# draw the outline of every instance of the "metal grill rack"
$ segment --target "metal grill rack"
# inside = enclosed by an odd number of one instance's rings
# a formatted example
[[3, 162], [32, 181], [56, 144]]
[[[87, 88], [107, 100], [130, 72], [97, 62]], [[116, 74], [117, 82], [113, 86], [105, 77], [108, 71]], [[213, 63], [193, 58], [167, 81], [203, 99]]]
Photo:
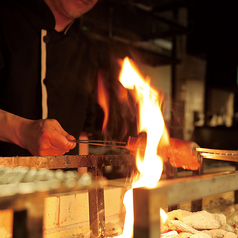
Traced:
[[[105, 230], [104, 192], [105, 179], [102, 179], [103, 171], [104, 166], [120, 166], [122, 165], [135, 167], [135, 158], [130, 154], [125, 154], [121, 155], [89, 155], [81, 156], [77, 155], [51, 156], [39, 156], [17, 157], [0, 157], [0, 165], [8, 167], [4, 173], [7, 177], [12, 173], [13, 177], [29, 177], [29, 183], [13, 183], [1, 184], [4, 188], [5, 194], [0, 195], [0, 209], [5, 209], [10, 208], [14, 210], [14, 222], [18, 211], [29, 210], [26, 217], [26, 224], [29, 220], [31, 224], [28, 233], [24, 238], [42, 238], [42, 233], [43, 203], [45, 197], [51, 194], [53, 194], [70, 191], [77, 191], [81, 188], [78, 181], [74, 178], [64, 180], [56, 179], [60, 174], [59, 169], [76, 169], [80, 167], [87, 167], [89, 172], [92, 176], [92, 183], [88, 185], [89, 201], [89, 218], [90, 228], [92, 232], [92, 237], [103, 237]], [[53, 176], [55, 179], [44, 181], [35, 181], [35, 179], [45, 172], [46, 176]], [[37, 214], [31, 215], [31, 210], [27, 206], [27, 204], [32, 204], [32, 207], [36, 207]], [[21, 217], [13, 226], [16, 231], [18, 229], [21, 224]], [[68, 171], [64, 177], [68, 174], [72, 176], [73, 171]], [[17, 232], [15, 232], [13, 237], [17, 238]], [[80, 181], [83, 179], [78, 177], [77, 179]], [[32, 176], [36, 173], [38, 176]], [[7, 193], [8, 190], [13, 192]], [[35, 172], [38, 168], [39, 172]], [[53, 173], [52, 169], [56, 170]], [[23, 176], [24, 172], [27, 174]], [[57, 188], [53, 186], [60, 186]], [[74, 172], [74, 176], [77, 176]]]

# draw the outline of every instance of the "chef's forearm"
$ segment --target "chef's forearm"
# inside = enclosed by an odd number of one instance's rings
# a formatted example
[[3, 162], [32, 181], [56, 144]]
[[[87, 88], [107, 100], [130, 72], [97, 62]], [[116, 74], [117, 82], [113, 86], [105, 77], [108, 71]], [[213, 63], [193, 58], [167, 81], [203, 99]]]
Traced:
[[22, 142], [22, 134], [24, 126], [26, 125], [29, 120], [18, 116], [8, 112], [0, 109], [0, 139], [1, 141], [13, 143], [23, 147]]

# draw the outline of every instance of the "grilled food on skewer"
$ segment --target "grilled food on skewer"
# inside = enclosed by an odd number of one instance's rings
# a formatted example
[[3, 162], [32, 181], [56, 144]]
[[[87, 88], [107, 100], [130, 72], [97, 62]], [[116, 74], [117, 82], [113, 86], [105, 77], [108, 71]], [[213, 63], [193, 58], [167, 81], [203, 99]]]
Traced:
[[[163, 160], [165, 162], [169, 161], [171, 165], [178, 168], [180, 167], [184, 169], [194, 170], [198, 170], [201, 166], [201, 162], [199, 158], [196, 154], [196, 148], [199, 147], [196, 143], [191, 141], [187, 141], [171, 138], [170, 137], [169, 145], [158, 145], [157, 152], [158, 154]], [[139, 153], [143, 154], [145, 150], [146, 146], [146, 138], [144, 137], [129, 137], [127, 142], [126, 147], [135, 157], [137, 153]]]

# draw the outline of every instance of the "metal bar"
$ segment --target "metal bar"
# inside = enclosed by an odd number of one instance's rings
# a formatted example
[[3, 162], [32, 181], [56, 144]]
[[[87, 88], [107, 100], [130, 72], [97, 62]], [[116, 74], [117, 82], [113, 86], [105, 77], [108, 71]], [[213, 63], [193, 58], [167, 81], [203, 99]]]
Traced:
[[70, 141], [73, 142], [77, 143], [81, 144], [79, 143], [85, 144], [97, 146], [108, 147], [114, 147], [119, 148], [126, 149], [125, 146], [121, 145], [118, 145], [114, 144], [116, 145], [110, 144], [97, 143], [89, 142], [85, 142], [74, 140], [75, 141]]
[[223, 150], [217, 149], [201, 148], [196, 148], [197, 153], [198, 152], [205, 153], [218, 154], [227, 155], [231, 155], [238, 156], [238, 151], [236, 150]]
[[199, 154], [204, 158], [207, 159], [221, 160], [223, 161], [238, 162], [238, 155], [232, 155], [216, 154], [205, 153], [207, 152]]
[[159, 14], [158, 12], [154, 11], [153, 10], [149, 11], [143, 9], [138, 5], [133, 5], [142, 12], [146, 14], [150, 17], [152, 17], [157, 20], [174, 28], [185, 34], [189, 33], [188, 32], [188, 29], [180, 24], [177, 23], [176, 18], [175, 20], [171, 20], [160, 15]]
[[33, 167], [39, 169], [39, 168], [54, 169], [72, 168], [85, 167], [92, 167], [97, 165], [106, 166], [110, 165], [112, 166], [131, 165], [135, 165], [135, 158], [130, 154], [123, 154], [119, 155], [74, 155], [52, 156], [38, 156], [16, 157], [0, 157], [0, 164], [4, 166], [19, 167], [17, 166], [28, 167]]
[[126, 145], [126, 142], [115, 141], [99, 140], [70, 140], [71, 142], [82, 143], [98, 143], [103, 144], [101, 143], [106, 144], [106, 143], [109, 144], [113, 145], [115, 144], [119, 144]]
[[[174, 179], [178, 177], [177, 174], [177, 168], [173, 167], [168, 161], [165, 164], [164, 162], [165, 167], [166, 179]], [[174, 210], [178, 209], [179, 207], [178, 203], [177, 205], [171, 206], [168, 207], [168, 212]]]
[[27, 226], [27, 210], [23, 210], [19, 211], [14, 211], [13, 224], [13, 232], [12, 237], [15, 238], [26, 238], [28, 237]]
[[238, 172], [225, 172], [223, 173], [213, 174], [182, 178], [171, 180], [164, 181], [160, 181], [155, 189], [152, 190], [155, 192], [163, 192], [168, 193], [168, 205], [173, 205], [178, 203], [200, 199], [205, 197], [223, 193], [236, 190], [238, 189], [238, 183], [233, 182], [238, 180]]
[[[91, 237], [104, 237], [105, 233], [105, 220], [104, 199], [104, 191], [103, 187], [94, 187], [96, 188], [89, 189], [89, 219], [90, 223]], [[97, 180], [98, 176], [102, 176], [103, 174], [103, 167], [99, 167], [95, 166], [96, 167], [89, 168], [89, 170], [88, 171], [92, 173], [93, 177]]]
[[[154, 194], [152, 190], [148, 189], [135, 189], [133, 190], [134, 210], [134, 238], [156, 238], [160, 237], [160, 210], [161, 204], [165, 204], [166, 202], [166, 194], [160, 194], [158, 193]], [[150, 194], [153, 193], [153, 195]]]
[[[198, 199], [191, 201], [191, 212], [195, 212], [203, 210], [202, 209], [202, 200], [203, 202], [202, 198], [200, 199]], [[193, 171], [193, 176], [203, 175], [201, 174], [203, 174], [203, 170], [202, 169], [198, 169], [200, 170]]]
[[[234, 172], [230, 172], [192, 177], [181, 178], [169, 180], [163, 180], [158, 183], [157, 187], [152, 189], [144, 188], [137, 188], [133, 190], [135, 203], [134, 208], [134, 215], [135, 219], [134, 228], [134, 238], [142, 238], [135, 229], [138, 229], [138, 225], [142, 223], [149, 224], [147, 220], [152, 220], [153, 228], [151, 225], [147, 226], [145, 230], [148, 232], [144, 233], [143, 238], [149, 238], [160, 237], [160, 232], [153, 227], [160, 227], [160, 223], [158, 217], [156, 220], [156, 213], [159, 214], [160, 207], [167, 206], [172, 206], [179, 203], [184, 202], [201, 199], [205, 197], [211, 196], [231, 191], [238, 190], [238, 183], [234, 182], [238, 180], [238, 171]], [[147, 204], [151, 204], [148, 206], [155, 207], [152, 209], [146, 205], [144, 207], [143, 203]], [[137, 220], [137, 216], [141, 217], [139, 221]], [[155, 235], [152, 231], [156, 231]], [[143, 201], [141, 204], [141, 197]], [[153, 221], [154, 215], [155, 217]]]
[[160, 2], [163, 4], [157, 4], [153, 9], [154, 12], [162, 12], [167, 11], [176, 10], [183, 7], [188, 7], [190, 3], [191, 4], [192, 4], [191, 1], [187, 0], [175, 0], [170, 1]]
[[97, 146], [108, 147], [114, 147], [119, 148], [126, 149], [125, 144], [126, 146], [126, 142], [109, 141], [92, 140], [69, 140], [72, 142], [81, 144], [85, 144]]
[[238, 162], [238, 151], [236, 150], [224, 150], [216, 149], [200, 148], [196, 148], [197, 153], [202, 157], [206, 159], [210, 159], [219, 160], [225, 161]]
[[31, 203], [30, 208], [28, 204], [26, 204], [27, 208], [27, 226], [28, 234], [27, 238], [42, 238], [43, 236], [43, 225], [44, 205], [44, 200], [46, 196], [46, 194], [41, 193], [37, 194], [36, 192], [35, 196], [31, 196]]

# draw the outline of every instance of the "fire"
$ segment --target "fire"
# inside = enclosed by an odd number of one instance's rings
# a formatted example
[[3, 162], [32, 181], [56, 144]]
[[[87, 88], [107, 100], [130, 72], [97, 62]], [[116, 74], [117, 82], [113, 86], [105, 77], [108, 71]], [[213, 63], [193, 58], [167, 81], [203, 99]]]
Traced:
[[99, 104], [102, 108], [104, 112], [104, 119], [102, 127], [102, 131], [105, 135], [106, 128], [109, 118], [109, 97], [104, 84], [100, 72], [98, 75], [98, 102]]
[[163, 161], [157, 154], [157, 148], [161, 138], [165, 130], [166, 130], [162, 114], [160, 107], [159, 95], [157, 91], [153, 89], [150, 85], [150, 79], [147, 77], [144, 79], [140, 74], [133, 63], [127, 58], [125, 58], [122, 66], [122, 70], [119, 77], [120, 81], [124, 87], [129, 89], [134, 90], [135, 94], [136, 103], [138, 103], [139, 111], [138, 132], [146, 132], [147, 136], [147, 141], [145, 153], [143, 159], [138, 152], [136, 159], [137, 167], [140, 173], [140, 177], [133, 184], [131, 189], [127, 191], [124, 198], [124, 202], [126, 209], [126, 216], [124, 224], [124, 228], [123, 233], [120, 237], [133, 237], [133, 224], [134, 220], [133, 215], [133, 196], [132, 189], [139, 187], [147, 187], [151, 188], [156, 186], [161, 176], [163, 168]]
[[164, 210], [162, 209], [160, 209], [160, 213], [161, 221], [162, 224], [165, 224], [168, 217], [168, 216]]

